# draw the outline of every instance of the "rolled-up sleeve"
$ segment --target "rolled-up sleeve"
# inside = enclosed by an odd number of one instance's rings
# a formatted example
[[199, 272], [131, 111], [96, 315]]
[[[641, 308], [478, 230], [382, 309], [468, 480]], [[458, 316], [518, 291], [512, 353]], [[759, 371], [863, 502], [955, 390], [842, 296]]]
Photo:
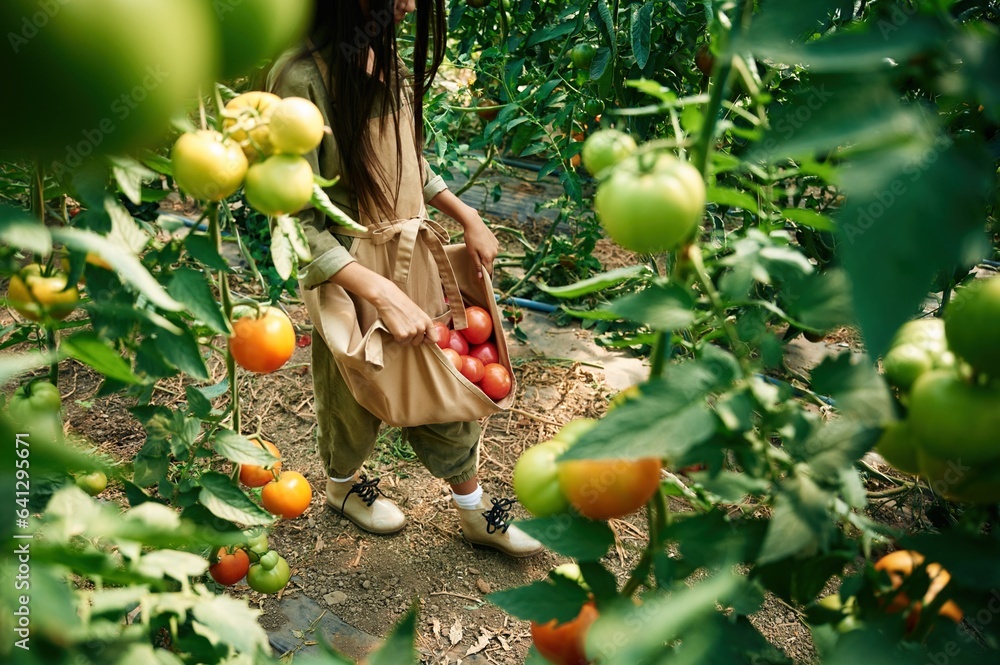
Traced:
[[429, 203], [433, 198], [443, 191], [447, 189], [447, 185], [442, 177], [434, 173], [426, 159], [421, 156], [422, 164], [422, 168], [424, 173], [423, 196], [425, 203]]
[[[310, 206], [295, 215], [300, 219], [313, 259], [300, 269], [300, 281], [303, 288], [312, 289], [328, 281], [345, 266], [355, 261], [348, 248], [328, 229], [326, 214]], [[275, 70], [281, 73], [275, 80], [268, 80], [268, 88], [279, 97], [300, 97], [311, 100], [321, 111], [325, 125], [330, 125], [327, 109], [329, 100], [315, 65], [309, 60], [276, 63]], [[302, 156], [309, 162], [313, 172], [329, 179], [337, 177], [339, 154], [332, 134], [326, 134], [318, 148]]]

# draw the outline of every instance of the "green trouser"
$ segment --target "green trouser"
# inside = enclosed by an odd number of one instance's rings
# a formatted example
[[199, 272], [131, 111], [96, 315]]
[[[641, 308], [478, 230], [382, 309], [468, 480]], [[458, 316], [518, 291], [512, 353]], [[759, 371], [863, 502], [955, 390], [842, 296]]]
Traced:
[[[312, 365], [318, 432], [319, 451], [328, 475], [335, 478], [345, 478], [357, 471], [373, 452], [381, 422], [355, 400], [339, 372], [332, 353], [320, 335], [314, 335], [312, 339]], [[452, 484], [458, 484], [477, 476], [478, 446], [481, 430], [479, 422], [464, 422], [427, 425], [403, 428], [404, 439], [431, 474]]]

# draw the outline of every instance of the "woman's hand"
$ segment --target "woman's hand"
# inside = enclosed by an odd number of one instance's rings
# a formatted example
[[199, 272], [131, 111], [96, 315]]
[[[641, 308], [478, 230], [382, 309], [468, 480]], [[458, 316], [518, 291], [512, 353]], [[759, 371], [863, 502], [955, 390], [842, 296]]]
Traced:
[[437, 333], [432, 319], [418, 306], [393, 282], [356, 262], [352, 262], [345, 266], [333, 276], [330, 280], [348, 291], [370, 302], [376, 309], [383, 322], [398, 343], [414, 345], [437, 341]]

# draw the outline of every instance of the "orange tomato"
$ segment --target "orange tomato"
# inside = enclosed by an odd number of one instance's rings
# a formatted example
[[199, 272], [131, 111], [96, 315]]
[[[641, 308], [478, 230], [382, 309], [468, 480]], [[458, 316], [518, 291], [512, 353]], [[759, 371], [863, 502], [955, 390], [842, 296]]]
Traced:
[[577, 617], [560, 625], [554, 620], [544, 624], [531, 622], [532, 639], [538, 652], [550, 662], [556, 665], [584, 665], [588, 663], [585, 652], [585, 638], [590, 626], [598, 617], [598, 612], [593, 602], [587, 602], [582, 607]]
[[276, 474], [280, 473], [281, 465], [281, 455], [275, 444], [265, 440], [250, 439], [259, 447], [263, 447], [280, 460], [270, 468], [266, 468], [261, 466], [249, 464], [244, 464], [240, 465], [239, 476], [240, 482], [249, 487], [261, 487], [274, 480]]
[[264, 486], [261, 495], [261, 499], [265, 509], [286, 519], [292, 519], [301, 515], [309, 506], [312, 496], [312, 489], [305, 477], [294, 471], [283, 471], [278, 478]]
[[[931, 603], [950, 581], [950, 574], [936, 562], [926, 564], [925, 571], [930, 579], [930, 584], [921, 601], [912, 602], [905, 592], [893, 592], [888, 595], [888, 602], [883, 601], [886, 613], [896, 613], [911, 607], [906, 619], [907, 631], [912, 631], [918, 623], [923, 605]], [[914, 570], [924, 562], [924, 556], [918, 552], [909, 550], [897, 550], [884, 556], [873, 565], [875, 569], [887, 573], [894, 590], [899, 589]], [[961, 621], [964, 615], [960, 607], [949, 599], [940, 608], [939, 615], [946, 617], [957, 623]]]
[[234, 332], [229, 341], [229, 348], [237, 364], [249, 371], [260, 373], [270, 373], [284, 365], [293, 354], [296, 342], [294, 330], [290, 320], [280, 309], [273, 307], [261, 307], [257, 313], [245, 312], [232, 323]]
[[596, 460], [571, 460], [560, 462], [558, 467], [560, 485], [565, 495], [580, 514], [594, 520], [618, 518], [636, 511], [648, 501], [659, 488], [662, 464], [659, 459], [646, 458], [635, 460], [600, 459]]

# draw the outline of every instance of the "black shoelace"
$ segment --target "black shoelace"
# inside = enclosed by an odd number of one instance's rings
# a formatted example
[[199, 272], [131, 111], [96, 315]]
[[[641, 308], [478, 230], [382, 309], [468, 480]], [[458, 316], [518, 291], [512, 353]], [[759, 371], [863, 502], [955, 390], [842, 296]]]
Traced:
[[514, 505], [515, 501], [507, 498], [501, 499], [492, 498], [492, 508], [488, 511], [482, 513], [487, 523], [487, 533], [492, 534], [499, 529], [501, 533], [505, 533], [508, 529], [509, 525], [507, 521], [511, 507]]
[[361, 475], [358, 482], [354, 483], [343, 500], [341, 512], [343, 512], [347, 500], [352, 493], [355, 494], [370, 507], [382, 493], [378, 486], [381, 478], [375, 478], [368, 480], [366, 475]]

